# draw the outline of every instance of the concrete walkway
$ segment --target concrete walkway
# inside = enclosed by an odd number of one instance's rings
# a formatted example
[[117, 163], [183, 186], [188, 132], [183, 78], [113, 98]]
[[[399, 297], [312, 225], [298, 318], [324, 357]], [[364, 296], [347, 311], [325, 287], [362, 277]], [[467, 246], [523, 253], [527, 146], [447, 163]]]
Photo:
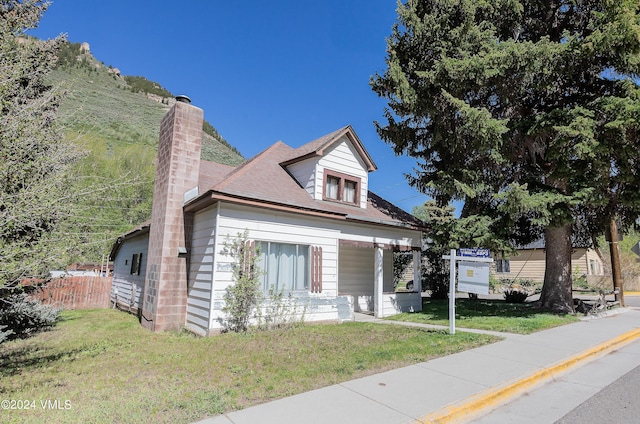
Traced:
[[[489, 409], [566, 372], [594, 360], [611, 351], [640, 338], [640, 310], [622, 307], [596, 319], [590, 319], [528, 335], [500, 334], [505, 339], [496, 343], [406, 367], [331, 386], [199, 421], [198, 424], [351, 423], [385, 423], [391, 424], [445, 422], [463, 422]], [[356, 320], [380, 322], [390, 326], [400, 323], [379, 320], [359, 314]], [[457, 332], [476, 331], [458, 328]], [[403, 325], [421, 325], [407, 323]]]

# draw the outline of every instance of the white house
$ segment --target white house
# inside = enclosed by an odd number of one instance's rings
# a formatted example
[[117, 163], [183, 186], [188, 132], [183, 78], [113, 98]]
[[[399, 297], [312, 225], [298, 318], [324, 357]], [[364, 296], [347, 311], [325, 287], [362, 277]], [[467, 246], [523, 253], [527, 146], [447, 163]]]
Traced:
[[[355, 311], [366, 311], [381, 317], [404, 311], [421, 311], [421, 298], [417, 284], [415, 292], [393, 293], [393, 251], [413, 251], [415, 265], [420, 263], [422, 222], [368, 190], [368, 175], [377, 167], [352, 128], [348, 126], [296, 148], [278, 142], [236, 168], [200, 160], [203, 112], [180, 97], [162, 121], [160, 134], [152, 219], [119, 238], [112, 248], [111, 258], [114, 262], [113, 300], [119, 305], [138, 314], [143, 325], [155, 331], [185, 327], [198, 334], [206, 335], [219, 332], [224, 318], [222, 311], [224, 290], [233, 283], [231, 268], [233, 259], [223, 253], [225, 240], [247, 230], [249, 240], [261, 245], [260, 267], [264, 275], [262, 283], [265, 291], [271, 286], [290, 292], [298, 305], [304, 306], [305, 321], [351, 320]], [[414, 281], [420, 281], [419, 270], [416, 266]]]

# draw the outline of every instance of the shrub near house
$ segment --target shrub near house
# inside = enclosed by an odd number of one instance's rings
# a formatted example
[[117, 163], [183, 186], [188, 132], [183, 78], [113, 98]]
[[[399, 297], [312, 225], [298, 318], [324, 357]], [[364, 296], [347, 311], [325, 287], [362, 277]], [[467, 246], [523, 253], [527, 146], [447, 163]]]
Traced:
[[53, 306], [44, 304], [37, 300], [33, 299], [25, 292], [19, 292], [14, 294], [9, 294], [0, 298], [0, 344], [5, 340], [9, 340], [28, 337], [38, 332], [52, 327], [56, 322], [61, 310]]

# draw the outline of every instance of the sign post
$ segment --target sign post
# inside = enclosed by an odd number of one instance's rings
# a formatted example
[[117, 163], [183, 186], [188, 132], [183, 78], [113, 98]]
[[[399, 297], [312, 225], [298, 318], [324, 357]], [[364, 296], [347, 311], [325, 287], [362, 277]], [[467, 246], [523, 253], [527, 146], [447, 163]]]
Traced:
[[[460, 291], [464, 291], [469, 293], [484, 294], [489, 294], [489, 268], [492, 261], [489, 249], [475, 248], [470, 249], [460, 249], [457, 253], [455, 249], [451, 249], [450, 255], [445, 255], [441, 258], [450, 260], [449, 312], [450, 334], [455, 334], [455, 304], [456, 282], [456, 274], [458, 275], [458, 287]], [[456, 273], [456, 267], [457, 261], [460, 261], [458, 269]]]
[[450, 255], [450, 277], [449, 300], [449, 312], [450, 334], [455, 334], [455, 295], [456, 291], [455, 287], [456, 281], [456, 250], [451, 248]]

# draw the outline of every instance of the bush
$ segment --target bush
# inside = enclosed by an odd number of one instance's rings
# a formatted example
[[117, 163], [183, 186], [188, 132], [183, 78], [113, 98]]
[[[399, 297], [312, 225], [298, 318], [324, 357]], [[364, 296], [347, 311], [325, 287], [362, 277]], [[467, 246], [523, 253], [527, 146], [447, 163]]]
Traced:
[[431, 291], [430, 297], [433, 299], [447, 299], [449, 294], [449, 289], [450, 277], [448, 273], [432, 273], [425, 276], [427, 289]]
[[16, 293], [0, 299], [0, 341], [28, 337], [38, 332], [51, 327], [55, 324], [59, 315], [60, 309], [50, 305], [42, 304], [39, 300], [30, 299], [27, 293]]
[[269, 330], [279, 328], [289, 328], [304, 322], [306, 308], [302, 306], [298, 305], [290, 291], [286, 296], [284, 290], [277, 290], [271, 285], [268, 296], [258, 309], [257, 316], [259, 330]]
[[0, 326], [0, 344], [1, 344], [6, 340], [8, 340], [9, 336], [14, 333], [13, 332], [12, 330], [4, 330], [9, 327], [4, 325]]
[[259, 283], [261, 272], [257, 264], [261, 249], [248, 241], [248, 230], [240, 233], [232, 240], [228, 235], [224, 245], [223, 253], [233, 259], [232, 268], [234, 284], [228, 286], [223, 297], [225, 303], [222, 309], [226, 316], [226, 320], [223, 320], [223, 325], [226, 331], [247, 332], [251, 318], [257, 317], [256, 308], [263, 298]]
[[490, 293], [495, 293], [499, 292], [501, 284], [501, 280], [497, 279], [494, 275], [490, 275], [489, 278], [489, 287]]
[[528, 292], [522, 290], [518, 288], [507, 288], [503, 293], [506, 302], [511, 303], [524, 303], [528, 296], [529, 296]]
[[529, 296], [535, 292], [535, 282], [528, 280], [518, 280], [520, 279], [510, 280], [506, 279], [501, 282], [507, 286], [503, 291], [503, 295], [506, 301], [510, 303], [523, 303]]

